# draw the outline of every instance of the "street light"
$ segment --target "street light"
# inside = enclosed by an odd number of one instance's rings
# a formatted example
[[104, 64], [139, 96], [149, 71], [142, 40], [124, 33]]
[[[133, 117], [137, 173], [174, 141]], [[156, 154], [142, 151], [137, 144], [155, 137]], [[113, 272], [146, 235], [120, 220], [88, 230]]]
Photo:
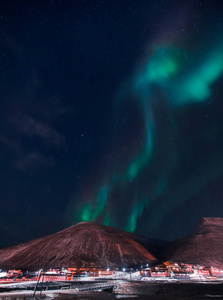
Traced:
[[41, 268], [38, 273], [38, 275], [36, 285], [34, 289], [33, 297], [35, 297], [36, 290], [39, 282], [40, 280], [42, 270], [43, 271]]
[[132, 268], [130, 268], [130, 281], [132, 281]]

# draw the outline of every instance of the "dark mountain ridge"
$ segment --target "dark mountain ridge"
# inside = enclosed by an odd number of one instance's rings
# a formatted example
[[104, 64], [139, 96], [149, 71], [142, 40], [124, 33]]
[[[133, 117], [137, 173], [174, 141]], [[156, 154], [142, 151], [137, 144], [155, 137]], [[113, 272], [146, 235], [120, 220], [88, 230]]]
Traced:
[[206, 217], [201, 219], [201, 220], [190, 234], [183, 238], [177, 240], [170, 244], [166, 251], [166, 258], [173, 261], [192, 264], [196, 264], [206, 266], [211, 266], [218, 267], [223, 269], [223, 218], [212, 218]]
[[0, 250], [0, 267], [5, 269], [14, 268], [19, 268], [33, 270], [42, 268], [83, 267], [105, 268], [138, 267], [143, 264], [152, 264], [156, 262], [156, 258], [138, 242], [136, 237], [132, 234], [115, 228], [91, 222], [82, 222], [54, 234], [50, 235], [11, 247]]
[[171, 243], [147, 238], [139, 236], [111, 227], [98, 224], [94, 222], [87, 222], [79, 223], [54, 234], [11, 247], [0, 250], [0, 268], [6, 269], [17, 268], [32, 270], [36, 270], [42, 268], [82, 267], [97, 268], [115, 268], [130, 267], [137, 268], [142, 265], [151, 265], [162, 261], [169, 260], [181, 263], [197, 264], [207, 266], [215, 266], [223, 269], [223, 218], [202, 218], [193, 231], [188, 235]]

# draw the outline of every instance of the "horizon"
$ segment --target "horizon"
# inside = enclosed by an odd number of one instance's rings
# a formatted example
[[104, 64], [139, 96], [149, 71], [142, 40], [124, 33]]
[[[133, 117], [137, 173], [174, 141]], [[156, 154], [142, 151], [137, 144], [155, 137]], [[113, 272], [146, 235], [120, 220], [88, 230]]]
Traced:
[[85, 221], [79, 222], [68, 227], [62, 229], [58, 231], [50, 233], [49, 234], [37, 237], [34, 237], [33, 239], [22, 242], [20, 242], [17, 244], [12, 245], [1, 248], [0, 249], [1, 250], [19, 245], [28, 243], [34, 240], [36, 240], [50, 236], [64, 231], [70, 228], [81, 224], [82, 223], [95, 223], [96, 225], [110, 227], [113, 229], [123, 231], [126, 233], [128, 233], [131, 235], [136, 236], [134, 237], [144, 238], [151, 242], [164, 242], [168, 244], [174, 243], [176, 241], [180, 239], [183, 239], [191, 235], [191, 234], [198, 226], [200, 224], [206, 223], [206, 225], [208, 224], [212, 224], [216, 225], [216, 222], [220, 220], [222, 221], [222, 226], [223, 224], [223, 218], [219, 217], [202, 217], [193, 229], [185, 235], [173, 240], [168, 240], [155, 238], [151, 238], [148, 236], [143, 235], [139, 234], [135, 234], [118, 228], [107, 225], [101, 224], [95, 221]]

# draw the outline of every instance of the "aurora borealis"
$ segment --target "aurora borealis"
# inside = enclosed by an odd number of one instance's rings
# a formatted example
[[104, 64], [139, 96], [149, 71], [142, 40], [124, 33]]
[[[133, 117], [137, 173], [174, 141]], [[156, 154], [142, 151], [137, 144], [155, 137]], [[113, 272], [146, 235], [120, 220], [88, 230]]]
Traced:
[[[128, 98], [134, 99], [140, 112], [140, 117], [143, 123], [139, 131], [143, 138], [142, 147], [135, 152], [137, 153], [128, 159], [123, 158], [127, 167], [119, 169], [118, 167], [108, 171], [109, 179], [102, 179], [102, 183], [97, 193], [90, 196], [90, 201], [81, 206], [80, 221], [85, 221], [101, 219], [107, 225], [118, 226], [128, 231], [134, 232], [137, 226], [137, 222], [145, 213], [149, 214], [149, 210], [158, 204], [158, 210], [153, 211], [150, 227], [155, 229], [169, 212], [188, 200], [186, 195], [177, 195], [179, 199], [172, 200], [173, 196], [166, 196], [166, 191], [172, 188], [173, 195], [178, 192], [179, 187], [171, 187], [171, 180], [179, 171], [179, 166], [181, 162], [181, 156], [177, 134], [178, 124], [175, 115], [180, 111], [186, 110], [190, 106], [192, 110], [194, 105], [205, 102], [213, 96], [212, 86], [221, 78], [223, 67], [223, 43], [222, 38], [218, 38], [216, 32], [210, 28], [208, 34], [215, 36], [215, 42], [213, 46], [208, 45], [209, 41], [199, 35], [199, 40], [205, 39], [202, 44], [206, 43], [206, 47], [203, 46], [194, 50], [190, 42], [182, 47], [180, 42], [176, 39], [165, 41], [156, 41], [150, 45], [150, 49], [143, 58], [143, 62], [127, 83], [127, 88], [118, 94], [116, 101], [125, 101], [125, 105], [128, 105]], [[158, 98], [168, 121], [168, 133], [174, 145], [168, 160], [156, 156], [156, 152], [159, 148], [160, 139], [164, 139], [162, 130], [158, 131], [157, 128], [163, 120], [158, 120], [159, 116], [155, 116], [154, 110], [158, 109], [154, 103]], [[119, 201], [125, 202], [127, 213], [118, 221], [114, 218], [115, 213], [110, 206], [110, 201], [119, 206]], [[188, 198], [196, 195], [198, 186], [193, 193], [191, 185], [191, 179], [187, 177], [186, 182], [180, 183], [183, 194], [190, 190]], [[154, 184], [150, 184], [150, 174], [153, 170], [155, 159], [163, 163], [163, 167], [157, 173], [156, 178], [151, 180]], [[163, 142], [161, 156], [165, 155], [165, 149], [168, 149], [168, 136]], [[196, 174], [197, 179], [204, 176], [203, 171]], [[207, 175], [204, 186], [213, 178]], [[149, 188], [145, 186], [147, 176]], [[184, 173], [185, 166], [180, 166]], [[115, 153], [112, 159], [117, 160]], [[117, 199], [112, 195], [117, 193]], [[120, 160], [117, 165], [121, 164]], [[133, 143], [137, 144], [137, 140]]]
[[223, 60], [223, 5], [217, 1], [98, 1], [80, 1], [75, 2], [65, 1], [48, 1], [31, 6], [27, 3], [2, 6], [2, 25], [1, 38], [3, 46], [1, 61], [2, 70], [1, 137], [2, 185], [0, 191], [2, 201], [1, 224], [2, 246], [26, 240], [50, 233], [82, 221], [94, 221], [151, 237], [170, 240], [187, 234], [203, 216], [222, 217], [223, 207], [222, 197], [223, 163], [223, 106], [222, 102]]

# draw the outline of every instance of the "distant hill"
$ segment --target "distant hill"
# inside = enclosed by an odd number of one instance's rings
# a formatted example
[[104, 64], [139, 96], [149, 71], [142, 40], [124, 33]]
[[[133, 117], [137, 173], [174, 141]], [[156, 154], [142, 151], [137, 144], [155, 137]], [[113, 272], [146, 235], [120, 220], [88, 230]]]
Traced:
[[0, 250], [0, 267], [6, 269], [17, 268], [32, 270], [43, 268], [90, 267], [105, 268], [128, 267], [138, 267], [141, 265], [156, 263], [156, 258], [141, 245], [133, 234], [107, 226], [102, 225], [92, 222], [82, 222], [54, 234], [11, 247]]
[[166, 252], [167, 257], [166, 258], [173, 261], [186, 263], [193, 264], [197, 264], [206, 266], [210, 266], [219, 267], [223, 269], [223, 218], [202, 218], [196, 227], [194, 231], [183, 239], [179, 239], [172, 243], [171, 243]]

